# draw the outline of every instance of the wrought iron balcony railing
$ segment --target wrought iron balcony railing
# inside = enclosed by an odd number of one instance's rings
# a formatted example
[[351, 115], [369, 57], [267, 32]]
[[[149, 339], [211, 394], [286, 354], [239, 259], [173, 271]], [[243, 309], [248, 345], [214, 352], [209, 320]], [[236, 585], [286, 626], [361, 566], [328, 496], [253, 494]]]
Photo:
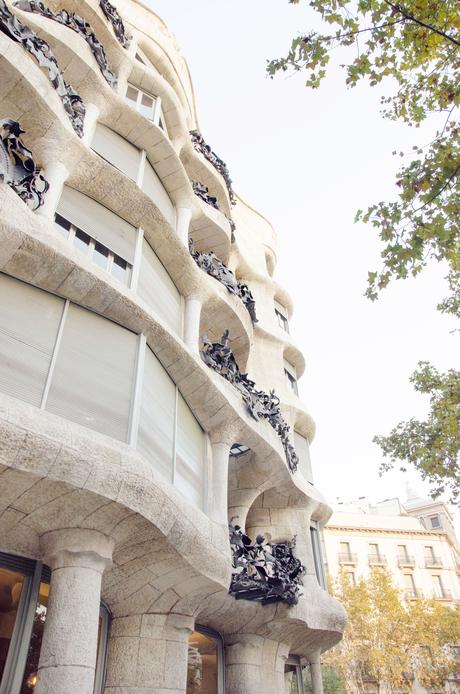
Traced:
[[442, 567], [443, 565], [442, 559], [440, 557], [432, 556], [429, 556], [425, 557], [425, 567], [427, 568], [438, 567]]
[[406, 599], [408, 600], [412, 600], [423, 597], [423, 592], [415, 588], [411, 590], [405, 590], [404, 593]]
[[415, 567], [415, 558], [411, 556], [403, 555], [398, 555], [397, 559], [399, 568], [400, 567]]
[[451, 591], [444, 589], [443, 589], [441, 593], [439, 593], [435, 592], [433, 595], [433, 599], [438, 600], [452, 601], [452, 595]]
[[356, 554], [352, 553], [339, 553], [338, 557], [339, 559], [339, 564], [352, 564], [354, 565], [358, 563], [357, 556]]
[[384, 555], [376, 554], [369, 554], [368, 561], [370, 565], [377, 565], [384, 566], [387, 564], [387, 560], [385, 556]]

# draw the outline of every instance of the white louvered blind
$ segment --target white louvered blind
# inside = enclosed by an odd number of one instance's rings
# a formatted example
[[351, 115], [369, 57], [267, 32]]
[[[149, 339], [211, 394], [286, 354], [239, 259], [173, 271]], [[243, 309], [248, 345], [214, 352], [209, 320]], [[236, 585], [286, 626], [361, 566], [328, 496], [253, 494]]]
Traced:
[[200, 508], [203, 508], [204, 501], [205, 469], [205, 439], [203, 431], [182, 396], [178, 393], [176, 448], [176, 463], [174, 484], [184, 495], [188, 499]]
[[275, 299], [274, 301], [274, 305], [276, 309], [280, 312], [282, 316], [284, 316], [287, 321], [288, 319], [288, 312], [286, 307], [281, 304]]
[[136, 335], [108, 320], [75, 305], [70, 305], [67, 316], [46, 407], [50, 412], [123, 441], [127, 440], [136, 356], [137, 339]]
[[136, 181], [141, 159], [141, 151], [117, 133], [105, 126], [98, 123], [94, 135], [91, 146], [97, 153], [133, 180]]
[[6, 275], [0, 274], [0, 391], [36, 406], [40, 406], [65, 301]]
[[151, 198], [160, 210], [168, 222], [175, 228], [176, 215], [174, 206], [161, 181], [148, 160], [146, 160], [142, 186], [142, 188], [147, 195]]
[[305, 479], [313, 484], [313, 478], [311, 462], [309, 448], [309, 444], [307, 439], [298, 433], [294, 431], [294, 446], [299, 459], [299, 470]]
[[152, 351], [146, 347], [140, 419], [137, 448], [168, 481], [172, 483], [173, 471], [173, 444], [175, 420], [175, 409], [176, 387]]
[[59, 214], [125, 260], [131, 264], [133, 263], [137, 234], [137, 229], [91, 198], [65, 185], [57, 210]]
[[182, 336], [182, 305], [181, 296], [174, 283], [159, 259], [146, 240], [143, 240], [142, 259], [137, 290], [139, 295], [165, 322], [177, 335]]

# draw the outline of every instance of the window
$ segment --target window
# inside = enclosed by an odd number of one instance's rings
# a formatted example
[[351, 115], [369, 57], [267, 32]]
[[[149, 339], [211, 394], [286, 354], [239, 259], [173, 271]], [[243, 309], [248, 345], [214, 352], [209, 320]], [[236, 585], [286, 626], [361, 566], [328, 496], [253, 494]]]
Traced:
[[319, 526], [317, 521], [311, 521], [310, 530], [310, 534], [314, 564], [316, 576], [319, 584], [324, 590], [326, 588], [326, 584], [323, 561], [322, 557], [320, 539], [320, 533]]
[[164, 321], [177, 335], [182, 336], [182, 321], [183, 315], [182, 298], [174, 283], [163, 265], [147, 241], [144, 238], [142, 248], [142, 257], [137, 290], [139, 295]]
[[186, 694], [224, 694], [224, 658], [222, 637], [218, 633], [206, 628], [197, 625], [195, 631], [189, 636], [188, 645], [187, 684]]
[[295, 367], [284, 359], [284, 370], [288, 385], [291, 390], [298, 396], [298, 388]]
[[242, 444], [236, 443], [234, 444], [233, 444], [230, 450], [230, 455], [233, 456], [237, 456], [242, 455], [250, 450], [248, 446], [246, 446]]
[[406, 560], [408, 559], [407, 546], [405, 545], [398, 545], [397, 547], [397, 551], [398, 559], [401, 560]]
[[294, 447], [299, 459], [299, 464], [298, 468], [300, 472], [307, 481], [313, 484], [312, 466], [310, 456], [308, 439], [300, 434], [296, 431], [294, 431]]
[[339, 543], [339, 552], [341, 557], [347, 558], [351, 557], [350, 546], [349, 542], [347, 542], [343, 541]]
[[417, 597], [417, 592], [415, 586], [413, 575], [410, 573], [403, 574], [403, 578], [405, 593], [407, 598], [413, 598]]
[[161, 101], [160, 97], [149, 94], [129, 83], [128, 82], [125, 98], [129, 105], [141, 113], [145, 117], [161, 128], [167, 135], [167, 131], [165, 125], [161, 107]]
[[[0, 552], [0, 693], [5, 694], [30, 694], [34, 691], [37, 680], [37, 673], [44, 626], [46, 619], [51, 573], [48, 567], [29, 559]], [[94, 694], [102, 694], [103, 688], [107, 640], [110, 615], [105, 605], [101, 604]]]
[[61, 235], [80, 252], [89, 257], [91, 261], [106, 271], [124, 284], [129, 285], [131, 276], [137, 237], [138, 233], [137, 229], [94, 200], [65, 185], [55, 216], [55, 229]]
[[441, 576], [439, 575], [432, 575], [432, 579], [434, 590], [434, 595], [436, 598], [440, 598], [444, 597], [444, 589]]
[[285, 690], [285, 694], [304, 694], [303, 671], [299, 657], [290, 655], [285, 664], [284, 670]]
[[351, 570], [346, 570], [345, 573], [346, 580], [348, 580], [349, 581], [351, 585], [355, 586], [356, 585], [356, 581], [355, 572]]
[[432, 529], [437, 529], [442, 527], [442, 526], [439, 515], [435, 514], [437, 515], [434, 515], [429, 517], [430, 525]]
[[138, 47], [135, 54], [135, 59], [139, 62], [143, 64], [144, 66], [155, 69], [153, 64], [142, 50], [140, 47]]
[[275, 309], [275, 314], [277, 318], [278, 324], [283, 330], [289, 333], [288, 313], [286, 308], [281, 304], [275, 300], [274, 303]]

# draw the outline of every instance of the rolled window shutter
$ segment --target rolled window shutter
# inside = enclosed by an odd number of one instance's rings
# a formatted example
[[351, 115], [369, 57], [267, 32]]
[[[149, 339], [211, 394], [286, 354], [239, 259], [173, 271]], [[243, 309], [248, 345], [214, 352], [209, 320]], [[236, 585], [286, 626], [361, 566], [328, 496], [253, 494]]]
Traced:
[[175, 208], [170, 198], [161, 181], [148, 160], [146, 160], [142, 185], [142, 189], [155, 203], [171, 226], [175, 227], [176, 217]]
[[297, 379], [296, 370], [294, 366], [288, 361], [284, 359], [284, 368], [291, 374], [294, 379]]
[[204, 500], [205, 470], [205, 437], [202, 429], [182, 396], [178, 393], [177, 427], [176, 440], [176, 463], [174, 484], [184, 495], [188, 499], [202, 509]]
[[286, 307], [281, 304], [275, 299], [274, 301], [274, 305], [275, 307], [282, 316], [284, 316], [285, 319], [288, 320], [288, 312]]
[[36, 406], [40, 406], [61, 319], [65, 301], [53, 295], [40, 290], [6, 275], [0, 274], [0, 391]]
[[144, 239], [141, 265], [138, 286], [138, 294], [165, 322], [177, 335], [182, 336], [182, 307], [181, 296], [174, 283], [148, 242]]
[[299, 459], [299, 470], [305, 479], [313, 484], [313, 478], [309, 447], [309, 443], [306, 438], [294, 431], [294, 446]]
[[137, 229], [91, 198], [70, 187], [65, 186], [57, 209], [58, 213], [115, 253], [132, 264], [134, 256], [137, 234]]
[[135, 369], [137, 336], [129, 331], [104, 318], [75, 305], [70, 305], [66, 320], [46, 407], [50, 412], [123, 441], [127, 441]]
[[92, 149], [96, 151], [101, 156], [133, 180], [136, 182], [140, 164], [140, 150], [117, 133], [103, 125], [98, 123], [95, 132], [91, 145]]
[[175, 385], [152, 351], [147, 346], [145, 356], [145, 360], [140, 418], [137, 448], [168, 481], [172, 483], [173, 471], [173, 446], [175, 415], [175, 405], [176, 389]]

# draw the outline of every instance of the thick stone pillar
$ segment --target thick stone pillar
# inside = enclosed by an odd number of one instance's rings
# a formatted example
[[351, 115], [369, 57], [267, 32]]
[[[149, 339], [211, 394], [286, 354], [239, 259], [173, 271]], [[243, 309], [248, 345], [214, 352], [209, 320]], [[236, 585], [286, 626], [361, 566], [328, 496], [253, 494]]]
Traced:
[[94, 685], [102, 573], [111, 564], [112, 541], [97, 530], [68, 529], [48, 532], [41, 537], [40, 543], [44, 561], [52, 568], [49, 602], [40, 656], [35, 694], [92, 694]]
[[194, 621], [192, 617], [172, 613], [168, 614], [141, 614], [115, 618], [112, 623], [109, 645], [105, 694], [140, 694], [163, 694], [167, 692], [174, 694], [185, 694], [187, 681], [188, 639], [194, 628]]
[[323, 685], [321, 665], [319, 655], [316, 659], [310, 661], [310, 669], [312, 684], [312, 688], [313, 694], [323, 694]]
[[44, 204], [37, 210], [37, 214], [50, 220], [54, 220], [54, 216], [65, 182], [69, 176], [69, 172], [65, 166], [60, 161], [50, 161], [44, 168], [43, 174], [49, 184], [49, 189], [44, 196]]
[[288, 653], [288, 647], [284, 644], [253, 634], [240, 634], [225, 637], [226, 649], [226, 694], [284, 694], [285, 689], [284, 680], [284, 666]]
[[199, 354], [200, 336], [200, 320], [202, 303], [200, 298], [197, 295], [193, 294], [185, 298], [184, 317], [184, 342], [190, 351], [195, 354]]
[[211, 506], [210, 511], [210, 516], [214, 522], [227, 526], [228, 522], [228, 472], [230, 448], [230, 443], [222, 442], [211, 442], [212, 458], [211, 492], [210, 499]]
[[176, 212], [177, 216], [176, 223], [176, 231], [180, 239], [188, 250], [189, 229], [192, 213], [191, 208], [185, 207], [178, 207]]

